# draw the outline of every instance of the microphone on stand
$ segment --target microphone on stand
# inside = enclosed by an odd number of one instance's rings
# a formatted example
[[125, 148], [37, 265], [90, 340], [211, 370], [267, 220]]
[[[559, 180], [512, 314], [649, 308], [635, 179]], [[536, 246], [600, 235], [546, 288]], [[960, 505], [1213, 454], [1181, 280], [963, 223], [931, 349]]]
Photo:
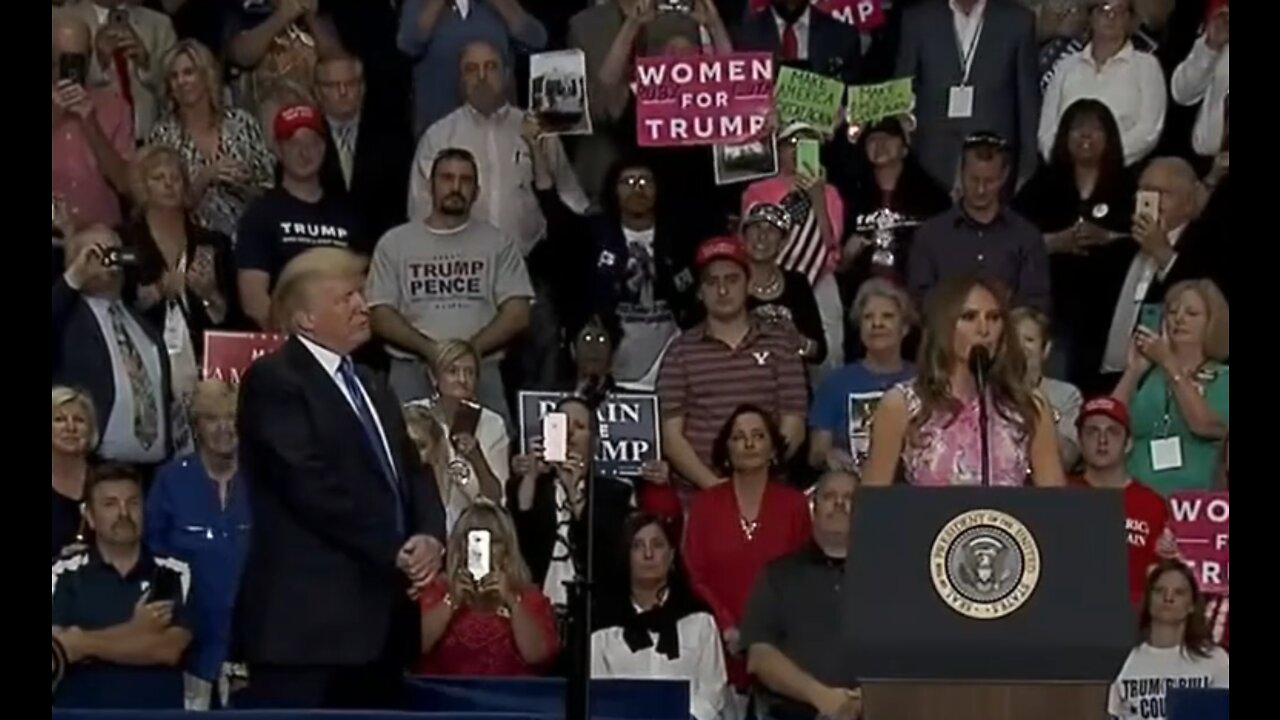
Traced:
[[990, 351], [985, 345], [974, 345], [970, 350], [968, 360], [968, 367], [975, 380], [979, 401], [979, 422], [981, 465], [981, 485], [986, 486], [991, 485], [989, 447], [988, 402], [987, 395], [987, 378], [992, 362]]

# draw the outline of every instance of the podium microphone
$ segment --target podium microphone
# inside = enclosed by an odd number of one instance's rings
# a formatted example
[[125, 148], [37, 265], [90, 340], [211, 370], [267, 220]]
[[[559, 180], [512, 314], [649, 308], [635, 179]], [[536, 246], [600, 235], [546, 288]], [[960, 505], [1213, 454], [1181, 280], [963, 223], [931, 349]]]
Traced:
[[992, 362], [990, 351], [986, 346], [978, 344], [973, 346], [970, 350], [968, 360], [968, 367], [974, 378], [977, 389], [979, 401], [979, 426], [981, 457], [981, 485], [986, 486], [991, 486], [989, 448], [988, 405], [987, 390], [987, 378]]

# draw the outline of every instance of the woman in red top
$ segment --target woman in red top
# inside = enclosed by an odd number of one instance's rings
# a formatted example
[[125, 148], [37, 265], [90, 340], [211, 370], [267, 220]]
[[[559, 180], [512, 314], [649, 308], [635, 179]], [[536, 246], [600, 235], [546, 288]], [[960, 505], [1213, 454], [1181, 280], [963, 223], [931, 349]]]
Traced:
[[[544, 595], [531, 581], [529, 571], [520, 553], [512, 521], [502, 508], [482, 498], [467, 508], [456, 521], [447, 546], [447, 577], [437, 577], [421, 590], [421, 656], [417, 672], [428, 675], [492, 676], [521, 676], [537, 674], [557, 654], [558, 641], [553, 610]], [[468, 568], [469, 537], [473, 531], [488, 531], [491, 571], [476, 579]]]
[[691, 505], [685, 536], [685, 550], [689, 572], [697, 592], [709, 603], [724, 639], [730, 684], [741, 691], [748, 686], [743, 649], [739, 644], [738, 625], [757, 574], [771, 561], [803, 547], [811, 535], [811, 519], [805, 494], [774, 479], [783, 461], [786, 445], [775, 423], [763, 410], [750, 404], [737, 407], [713, 444], [713, 466], [729, 479], [697, 495]]

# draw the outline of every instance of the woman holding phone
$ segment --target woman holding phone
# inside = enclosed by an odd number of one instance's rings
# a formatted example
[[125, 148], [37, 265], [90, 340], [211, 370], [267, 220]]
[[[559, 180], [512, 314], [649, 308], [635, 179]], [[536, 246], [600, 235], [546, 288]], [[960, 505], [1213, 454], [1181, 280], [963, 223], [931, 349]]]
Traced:
[[[900, 466], [908, 483], [923, 486], [975, 485], [1022, 486], [1029, 481], [1040, 486], [1060, 486], [1065, 483], [1052, 412], [1045, 397], [1027, 386], [1025, 357], [1009, 318], [1006, 291], [990, 280], [954, 276], [932, 291], [926, 303], [925, 323], [916, 378], [887, 392], [878, 405], [872, 423], [869, 457], [864, 469], [864, 483], [882, 487], [896, 482]], [[983, 478], [980, 385], [972, 369], [978, 347], [988, 356], [985, 376], [989, 446], [989, 477]]]
[[449, 340], [440, 344], [433, 370], [438, 398], [411, 401], [407, 406], [427, 408], [442, 429], [447, 440], [440, 447], [450, 482], [447, 493], [442, 494], [447, 520], [454, 521], [475, 499], [482, 497], [497, 503], [503, 502], [505, 495], [504, 487], [509, 476], [509, 440], [504, 422], [497, 413], [476, 403], [476, 389], [480, 363], [478, 352], [464, 340]]
[[559, 648], [554, 615], [546, 597], [533, 582], [523, 558], [511, 518], [503, 508], [482, 499], [465, 509], [450, 534], [446, 554], [446, 571], [422, 588], [419, 600], [421, 612], [421, 656], [416, 669], [421, 675], [494, 676], [535, 676], [552, 661]]
[[1127, 468], [1132, 476], [1164, 495], [1183, 490], [1210, 490], [1221, 451], [1229, 426], [1229, 307], [1219, 288], [1209, 279], [1178, 282], [1166, 293], [1161, 333], [1139, 326], [1130, 349], [1128, 366], [1112, 395], [1132, 408], [1133, 445]]
[[[594, 465], [595, 435], [592, 410], [587, 401], [579, 397], [569, 397], [558, 403], [554, 412], [560, 419], [547, 425], [563, 428], [563, 437], [538, 439], [531, 442], [530, 452], [514, 459], [512, 468], [519, 480], [508, 484], [508, 503], [535, 582], [540, 582], [547, 597], [562, 612], [568, 608], [568, 591], [564, 585], [579, 578], [585, 572], [586, 510], [585, 499], [586, 482], [590, 482], [595, 521], [593, 580], [602, 592], [622, 586], [626, 575], [606, 549], [616, 545], [616, 533], [634, 506], [634, 491], [631, 483], [596, 473]], [[554, 450], [549, 457], [546, 448]]]

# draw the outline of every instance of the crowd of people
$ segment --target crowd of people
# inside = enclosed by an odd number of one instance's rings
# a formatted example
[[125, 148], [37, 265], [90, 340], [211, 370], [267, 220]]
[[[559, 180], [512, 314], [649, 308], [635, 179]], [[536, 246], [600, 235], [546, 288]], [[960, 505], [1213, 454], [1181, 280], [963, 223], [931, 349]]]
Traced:
[[[372, 708], [402, 703], [403, 674], [491, 676], [566, 675], [687, 680], [695, 720], [853, 720], [863, 713], [855, 660], [833, 640], [858, 488], [874, 486], [1079, 486], [1123, 494], [1136, 645], [1119, 673], [1106, 710], [1117, 720], [1164, 718], [1166, 687], [1229, 687], [1229, 595], [1202, 592], [1169, 527], [1171, 494], [1229, 488], [1229, 0], [880, 0], [883, 25], [849, 26], [809, 0], [235, 0], [54, 0], [52, 18], [52, 588], [55, 706], [106, 708]], [[915, 110], [831, 129], [770, 117], [778, 172], [746, 184], [717, 184], [712, 147], [638, 147], [633, 73], [637, 57], [771, 51], [779, 63], [857, 85], [910, 77]], [[525, 97], [530, 54], [564, 47], [583, 53], [591, 134], [555, 136]], [[657, 396], [653, 453], [621, 475], [596, 453], [610, 432], [597, 407], [620, 393]], [[248, 368], [238, 385], [202, 375], [206, 331], [278, 332], [288, 340]], [[557, 452], [522, 430], [521, 391], [552, 392], [567, 427]], [[579, 591], [589, 577], [595, 592], [591, 627], [579, 627]], [[811, 141], [821, 145], [817, 171], [798, 157]], [[590, 633], [590, 658], [575, 657], [575, 632]]]

